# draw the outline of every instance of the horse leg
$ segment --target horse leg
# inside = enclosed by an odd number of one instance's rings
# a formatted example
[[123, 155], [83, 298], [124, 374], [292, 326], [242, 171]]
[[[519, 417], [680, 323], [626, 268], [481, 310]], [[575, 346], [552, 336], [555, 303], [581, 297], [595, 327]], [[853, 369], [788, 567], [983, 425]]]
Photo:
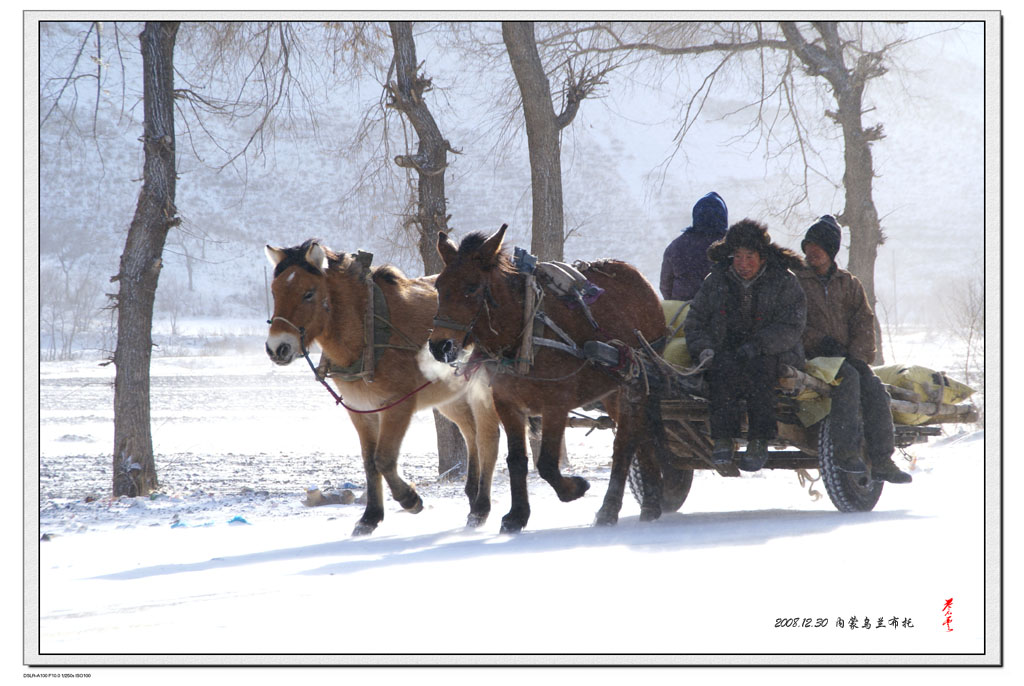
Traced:
[[476, 527], [482, 524], [486, 519], [489, 512], [489, 501], [481, 516], [476, 510], [476, 506], [480, 491], [480, 467], [478, 447], [478, 437], [472, 409], [467, 399], [463, 397], [458, 400], [442, 407], [438, 408], [442, 413], [457, 425], [466, 443], [468, 459], [465, 490], [470, 506], [470, 513], [467, 519], [467, 526]]
[[401, 444], [410, 422], [413, 408], [410, 402], [380, 413], [380, 429], [375, 456], [375, 466], [388, 484], [393, 498], [406, 510], [416, 514], [423, 510], [422, 500], [413, 487], [400, 477], [397, 466]]
[[661, 472], [660, 467], [655, 457], [655, 444], [649, 441], [640, 441], [634, 459], [639, 460], [639, 467], [642, 477], [644, 491], [641, 495], [641, 502], [640, 521], [654, 521], [662, 515], [661, 498]]
[[382, 484], [381, 475], [375, 464], [375, 458], [379, 429], [379, 421], [377, 415], [366, 415], [350, 413], [350, 417], [356, 430], [360, 440], [366, 484], [366, 507], [362, 516], [353, 530], [353, 536], [371, 534], [384, 517]]
[[500, 441], [500, 424], [491, 399], [488, 397], [478, 401], [471, 400], [476, 433], [476, 451], [479, 468], [478, 493], [471, 507], [470, 517], [477, 521], [470, 526], [477, 526], [485, 522], [491, 508], [490, 494]]
[[652, 521], [660, 518], [662, 511], [661, 503], [662, 479], [659, 457], [667, 452], [667, 440], [661, 410], [661, 392], [648, 395], [644, 403], [643, 416], [645, 429], [643, 433], [644, 439], [639, 441], [635, 458], [639, 463], [644, 489], [642, 496], [640, 521]]
[[642, 434], [638, 433], [638, 415], [621, 391], [606, 401], [606, 406], [616, 423], [616, 430], [613, 446], [612, 464], [608, 487], [601, 507], [595, 516], [595, 525], [609, 526], [616, 524], [622, 503], [629, 466], [637, 449]]
[[559, 463], [567, 416], [567, 411], [556, 410], [545, 411], [542, 417], [542, 431], [540, 457], [537, 461], [537, 470], [541, 477], [551, 485], [562, 502], [569, 502], [579, 498], [589, 489], [589, 483], [581, 477], [565, 477], [560, 473]]
[[616, 401], [617, 406], [616, 414], [617, 428], [613, 446], [613, 459], [609, 483], [602, 505], [595, 518], [595, 525], [616, 525], [621, 507], [630, 464], [633, 459], [637, 459], [644, 478], [645, 491], [642, 497], [640, 521], [652, 521], [661, 516], [660, 496], [661, 486], [660, 469], [653, 456], [652, 441], [657, 442], [661, 427], [649, 413], [650, 408], [637, 407], [621, 394]]
[[526, 453], [526, 429], [525, 416], [518, 409], [495, 400], [495, 408], [506, 433], [508, 449], [507, 461], [510, 485], [511, 507], [509, 511], [502, 519], [501, 533], [516, 533], [522, 530], [528, 521], [530, 512], [527, 483], [528, 465]]

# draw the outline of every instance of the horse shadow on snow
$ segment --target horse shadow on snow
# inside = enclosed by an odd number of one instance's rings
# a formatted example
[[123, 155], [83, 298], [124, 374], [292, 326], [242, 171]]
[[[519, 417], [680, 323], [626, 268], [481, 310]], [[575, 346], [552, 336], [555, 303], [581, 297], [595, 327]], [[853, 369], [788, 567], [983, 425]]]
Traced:
[[158, 565], [104, 575], [96, 578], [115, 580], [134, 579], [302, 559], [335, 558], [326, 564], [299, 573], [311, 575], [344, 575], [398, 566], [425, 563], [456, 563], [462, 560], [509, 555], [528, 555], [577, 549], [596, 549], [606, 547], [625, 547], [641, 553], [674, 552], [719, 547], [762, 545], [775, 539], [826, 534], [841, 528], [920, 518], [903, 510], [846, 514], [838, 512], [769, 509], [720, 513], [667, 513], [656, 522], [640, 522], [638, 516], [624, 517], [617, 527], [567, 527], [528, 531], [517, 534], [484, 534], [474, 529], [452, 529], [429, 534], [390, 538], [352, 538], [333, 542], [214, 558], [204, 562]]

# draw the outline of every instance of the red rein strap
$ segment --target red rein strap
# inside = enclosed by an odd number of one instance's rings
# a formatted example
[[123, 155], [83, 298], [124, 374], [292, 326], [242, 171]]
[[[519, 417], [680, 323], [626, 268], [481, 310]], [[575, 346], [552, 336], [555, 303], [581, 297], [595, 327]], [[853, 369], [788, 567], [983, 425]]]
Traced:
[[319, 382], [325, 387], [335, 400], [336, 404], [340, 405], [350, 412], [361, 414], [371, 414], [385, 411], [394, 407], [400, 404], [420, 391], [432, 383], [432, 381], [428, 381], [396, 401], [386, 406], [377, 409], [367, 410], [362, 410], [356, 409], [346, 404], [341, 396], [327, 383], [326, 379], [321, 377], [317, 372], [315, 367], [312, 362], [305, 347], [304, 342], [300, 337], [303, 349], [303, 355]]
[[[318, 373], [309, 356], [308, 350], [305, 345], [304, 334], [304, 327], [298, 327], [282, 317], [277, 317], [274, 319], [281, 319], [298, 330], [299, 334], [301, 348], [303, 356], [319, 382], [325, 387], [335, 400], [336, 404], [340, 405], [350, 412], [360, 414], [371, 414], [385, 411], [398, 405], [433, 383], [432, 381], [428, 381], [396, 401], [386, 406], [377, 409], [369, 410], [361, 410], [353, 408], [347, 405], [339, 394], [327, 383], [326, 379], [321, 377]], [[268, 320], [269, 325], [274, 320]]]
[[369, 414], [386, 411], [400, 404], [420, 391], [425, 388], [433, 382], [429, 381], [407, 394], [398, 400], [386, 406], [377, 409], [369, 410], [363, 410], [355, 409], [347, 405], [339, 395], [334, 392], [326, 382], [325, 380], [321, 379], [321, 383], [328, 389], [335, 398], [337, 404], [339, 404], [347, 410], [354, 413], [361, 414]]

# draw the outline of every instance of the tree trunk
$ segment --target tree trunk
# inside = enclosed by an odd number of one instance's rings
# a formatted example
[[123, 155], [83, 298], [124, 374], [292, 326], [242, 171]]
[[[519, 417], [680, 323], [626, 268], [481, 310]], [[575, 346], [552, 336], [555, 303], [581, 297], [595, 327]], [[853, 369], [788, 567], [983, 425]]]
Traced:
[[140, 37], [144, 77], [144, 161], [143, 184], [121, 258], [119, 272], [113, 279], [120, 283], [116, 303], [118, 318], [117, 342], [113, 360], [116, 366], [114, 408], [113, 495], [145, 496], [158, 487], [150, 425], [150, 368], [152, 345], [151, 332], [155, 294], [162, 263], [162, 253], [168, 231], [177, 223], [175, 200], [175, 139], [173, 109], [173, 58], [178, 22], [147, 22]]
[[[873, 166], [869, 140], [865, 135], [861, 122], [861, 93], [857, 92], [855, 103], [844, 104], [843, 98], [839, 97], [838, 117], [843, 130], [845, 149], [845, 170], [844, 175], [845, 207], [837, 219], [850, 227], [851, 237], [848, 268], [862, 283], [872, 310], [877, 310], [874, 279], [875, 265], [878, 249], [884, 240], [872, 194]], [[876, 315], [874, 323], [877, 353], [873, 364], [884, 364], [884, 357], [879, 319]]]
[[[573, 89], [565, 110], [559, 114], [555, 112], [549, 83], [537, 49], [533, 22], [502, 22], [502, 32], [512, 68], [520, 91], [527, 135], [531, 172], [532, 213], [531, 251], [540, 261], [564, 261], [564, 222], [560, 154], [560, 130], [570, 124], [585, 93], [582, 89]], [[535, 463], [539, 453], [540, 435], [539, 420], [530, 417], [530, 441]], [[559, 461], [561, 467], [568, 467], [569, 461], [563, 436]]]
[[[418, 181], [417, 211], [414, 221], [419, 233], [419, 250], [426, 274], [435, 274], [441, 271], [443, 264], [437, 251], [437, 233], [447, 229], [444, 171], [447, 165], [447, 152], [452, 148], [442, 135], [423, 97], [424, 92], [430, 87], [430, 80], [419, 75], [411, 22], [389, 22], [394, 47], [396, 82], [388, 85], [391, 106], [407, 117], [415, 130], [419, 140], [416, 154], [396, 156], [395, 162], [399, 167], [416, 169]], [[464, 439], [455, 424], [434, 410], [440, 474], [453, 478], [465, 474], [468, 456]]]
[[562, 261], [564, 253], [564, 226], [560, 155], [560, 131], [563, 126], [553, 108], [549, 83], [537, 50], [533, 22], [502, 22], [502, 32], [513, 71], [520, 90], [527, 134], [531, 171], [532, 207], [532, 228], [531, 251], [540, 261]]
[[[814, 22], [814, 26], [823, 39], [824, 49], [807, 43], [793, 22], [781, 22], [780, 26], [788, 42], [812, 76], [822, 76], [828, 81], [837, 104], [837, 111], [825, 113], [841, 126], [844, 142], [844, 172], [845, 208], [837, 217], [839, 222], [850, 227], [851, 236], [848, 268], [863, 284], [870, 306], [876, 310], [874, 274], [878, 248], [884, 241], [872, 190], [874, 174], [870, 143], [883, 138], [880, 125], [866, 130], [862, 123], [864, 89], [868, 79], [885, 72], [879, 63], [862, 57], [854, 69], [847, 68], [843, 56], [843, 45], [836, 22]], [[884, 363], [880, 325], [877, 315], [875, 321], [876, 354], [875, 365]]]

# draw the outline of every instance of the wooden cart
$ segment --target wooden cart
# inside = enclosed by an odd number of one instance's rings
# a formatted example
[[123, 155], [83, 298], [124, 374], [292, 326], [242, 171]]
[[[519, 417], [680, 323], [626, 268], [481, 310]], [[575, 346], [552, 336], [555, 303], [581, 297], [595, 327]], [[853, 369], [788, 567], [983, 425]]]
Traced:
[[[830, 499], [838, 510], [845, 512], [871, 511], [878, 502], [884, 483], [870, 479], [870, 474], [854, 474], [841, 470], [836, 461], [828, 416], [806, 428], [797, 417], [797, 395], [808, 388], [823, 396], [828, 396], [832, 387], [801, 371], [786, 366], [778, 388], [778, 435], [770, 444], [765, 469], [818, 470]], [[683, 505], [691, 487], [694, 470], [704, 469], [716, 470], [722, 477], [737, 477], [740, 473], [737, 466], [715, 467], [710, 460], [712, 443], [709, 426], [709, 403], [702, 391], [703, 379], [679, 377], [661, 407], [667, 442], [667, 451], [658, 455], [662, 473], [662, 511], [676, 511]], [[895, 444], [899, 448], [926, 442], [930, 436], [941, 435], [941, 423], [969, 423], [978, 421], [978, 410], [971, 404], [950, 405], [939, 402], [922, 402], [913, 392], [894, 386], [886, 385], [893, 411], [928, 416], [926, 423], [915, 425], [895, 424]], [[597, 428], [614, 428], [608, 416], [595, 417], [570, 417], [569, 426]], [[630, 469], [629, 484], [636, 498], [643, 491], [640, 471], [635, 461]], [[668, 365], [661, 359], [659, 366]]]

